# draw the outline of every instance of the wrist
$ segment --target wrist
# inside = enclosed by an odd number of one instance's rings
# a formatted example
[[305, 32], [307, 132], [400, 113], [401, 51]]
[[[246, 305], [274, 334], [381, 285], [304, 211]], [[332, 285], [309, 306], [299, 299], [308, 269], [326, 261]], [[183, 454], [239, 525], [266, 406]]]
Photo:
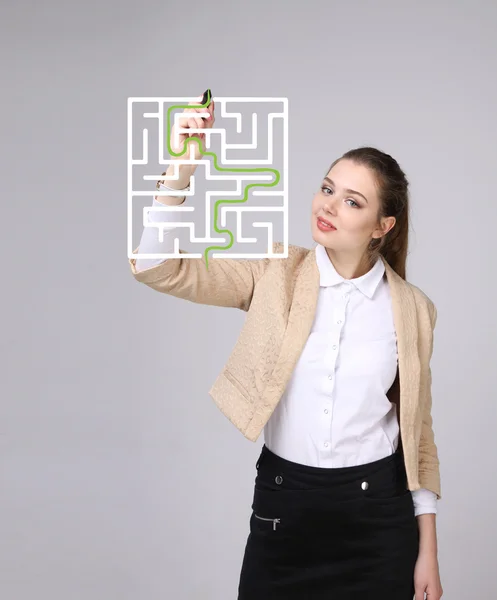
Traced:
[[438, 552], [436, 547], [437, 546], [420, 544], [418, 550], [419, 555], [422, 555], [426, 557], [430, 557], [434, 559], [434, 560], [438, 560]]
[[165, 172], [165, 176], [175, 178], [163, 181], [165, 185], [173, 189], [181, 189], [185, 188], [190, 184], [190, 180], [196, 169], [196, 165], [182, 164], [170, 164]]

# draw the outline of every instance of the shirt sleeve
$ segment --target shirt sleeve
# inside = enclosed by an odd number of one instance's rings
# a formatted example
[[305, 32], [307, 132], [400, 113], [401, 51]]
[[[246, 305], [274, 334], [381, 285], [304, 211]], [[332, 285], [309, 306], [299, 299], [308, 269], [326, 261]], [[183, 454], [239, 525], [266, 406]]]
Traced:
[[[170, 254], [174, 252], [174, 240], [177, 233], [178, 223], [183, 222], [184, 215], [184, 211], [178, 210], [149, 211], [147, 220], [148, 224], [144, 226], [139, 246], [139, 254]], [[152, 267], [165, 262], [168, 258], [143, 258], [137, 257], [135, 267], [139, 271]], [[157, 208], [167, 206], [157, 201], [154, 196], [152, 207]], [[160, 241], [160, 229], [163, 229], [163, 241]], [[154, 227], [153, 223], [159, 224]]]
[[429, 490], [424, 488], [420, 488], [422, 489], [412, 491], [411, 494], [412, 494], [415, 512], [415, 517], [421, 514], [430, 513], [437, 514], [437, 494]]

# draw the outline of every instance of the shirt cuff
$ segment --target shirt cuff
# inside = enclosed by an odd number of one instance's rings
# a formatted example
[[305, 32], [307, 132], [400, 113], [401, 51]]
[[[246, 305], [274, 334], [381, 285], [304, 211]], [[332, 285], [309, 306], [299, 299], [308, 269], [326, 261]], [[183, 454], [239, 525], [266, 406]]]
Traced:
[[[174, 254], [174, 244], [178, 231], [179, 223], [183, 222], [183, 215], [184, 211], [174, 210], [155, 210], [149, 212], [147, 221], [150, 223], [157, 223], [157, 226], [152, 225], [144, 226], [138, 250], [139, 254]], [[168, 259], [163, 257], [150, 258], [138, 257], [135, 265], [138, 272], [158, 265]], [[154, 198], [152, 208], [164, 208], [165, 205], [159, 202]], [[163, 240], [159, 241], [159, 226], [162, 230]]]
[[415, 516], [428, 513], [437, 514], [437, 495], [430, 490], [424, 488], [420, 488], [422, 489], [411, 491], [413, 499], [414, 508], [415, 512]]

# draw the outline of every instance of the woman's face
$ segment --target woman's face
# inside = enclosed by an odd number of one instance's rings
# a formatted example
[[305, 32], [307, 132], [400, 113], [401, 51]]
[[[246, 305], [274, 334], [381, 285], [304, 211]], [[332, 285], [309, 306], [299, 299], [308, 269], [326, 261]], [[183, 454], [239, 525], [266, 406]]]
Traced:
[[[364, 253], [372, 238], [379, 238], [391, 228], [396, 220], [392, 217], [383, 220], [382, 224], [378, 223], [378, 216], [380, 205], [375, 181], [370, 169], [343, 158], [333, 167], [325, 178], [320, 184], [320, 188], [314, 197], [312, 203], [312, 217], [311, 230], [314, 241], [337, 253], [342, 253], [361, 257]], [[330, 222], [336, 229], [321, 230], [318, 226], [318, 218], [322, 218]]]

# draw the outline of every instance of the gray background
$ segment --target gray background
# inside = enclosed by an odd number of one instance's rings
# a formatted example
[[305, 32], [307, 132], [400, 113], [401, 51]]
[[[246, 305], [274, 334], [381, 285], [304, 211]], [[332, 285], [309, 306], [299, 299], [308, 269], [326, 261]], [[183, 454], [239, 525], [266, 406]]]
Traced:
[[287, 96], [290, 116], [290, 243], [312, 247], [309, 219], [311, 200], [326, 169], [337, 156], [354, 147], [369, 143], [395, 156], [412, 183], [412, 218], [408, 278], [433, 298], [439, 313], [433, 360], [433, 415], [442, 473], [442, 498], [437, 519], [441, 576], [446, 598], [490, 600], [497, 594], [493, 561], [497, 550], [495, 455], [497, 334], [495, 273], [497, 93], [497, 5], [493, 2], [251, 2], [246, 4], [214, 2], [10, 2], [0, 8], [2, 220], [2, 362], [0, 422], [0, 596], [6, 600], [185, 599], [235, 599], [250, 512], [256, 460], [263, 442], [248, 442], [215, 407], [207, 392], [235, 343], [245, 317], [242, 312], [193, 304], [154, 292], [131, 278], [126, 251], [126, 108], [128, 96], [197, 96], [210, 86], [215, 96]]

